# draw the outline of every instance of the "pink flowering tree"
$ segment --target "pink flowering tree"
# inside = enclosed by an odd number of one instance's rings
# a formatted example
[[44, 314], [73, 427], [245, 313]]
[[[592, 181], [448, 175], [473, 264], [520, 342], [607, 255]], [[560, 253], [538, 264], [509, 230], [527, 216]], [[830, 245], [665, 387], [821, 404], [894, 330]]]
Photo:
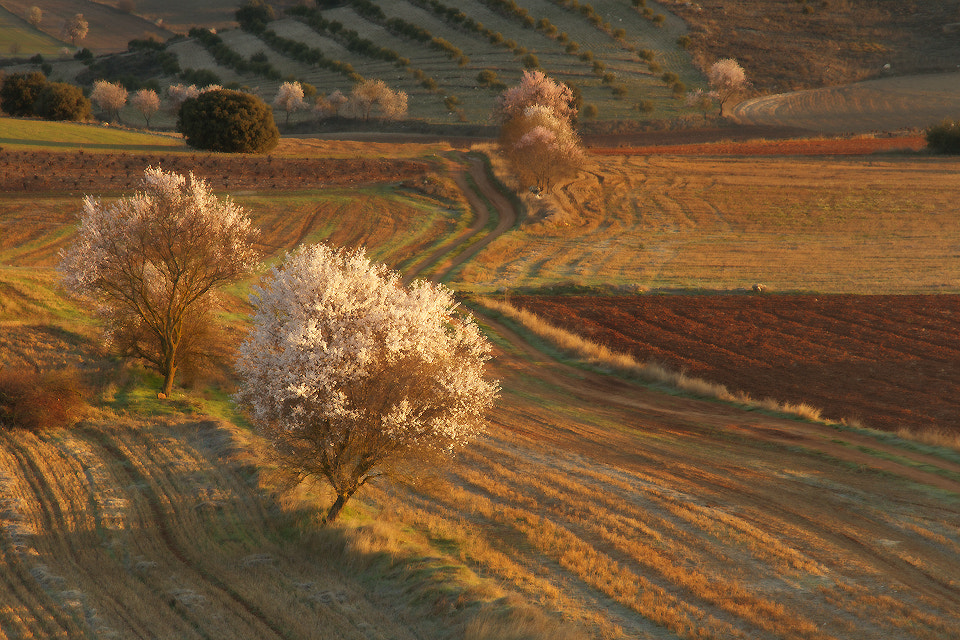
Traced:
[[574, 103], [574, 96], [570, 88], [565, 84], [556, 82], [538, 70], [528, 70], [523, 73], [520, 83], [503, 91], [497, 98], [494, 109], [494, 117], [502, 126], [524, 114], [527, 108], [536, 105], [549, 107], [557, 117], [571, 121], [577, 112]]
[[296, 111], [304, 109], [308, 106], [304, 99], [304, 93], [302, 85], [298, 82], [284, 82], [280, 86], [273, 102], [273, 106], [286, 112], [286, 123], [289, 124], [291, 114]]
[[144, 118], [148, 129], [149, 129], [151, 116], [159, 110], [160, 106], [160, 99], [157, 93], [151, 89], [139, 89], [133, 96], [130, 101], [133, 107], [137, 109]]
[[327, 481], [337, 495], [324, 520], [333, 521], [350, 498], [369, 480], [389, 473], [410, 473], [427, 458], [447, 457], [482, 432], [485, 412], [497, 397], [498, 384], [484, 378], [490, 345], [470, 317], [458, 314], [449, 289], [420, 280], [408, 288], [401, 285], [400, 275], [368, 260], [362, 251], [334, 250], [322, 244], [300, 248], [267, 275], [252, 297], [254, 309], [252, 330], [240, 348], [236, 365], [241, 380], [236, 397], [271, 443], [280, 465], [298, 481], [310, 476]]
[[533, 184], [541, 191], [548, 188], [556, 178], [575, 173], [582, 164], [584, 158], [577, 136], [567, 120], [556, 116], [549, 107], [536, 105], [527, 108], [524, 114], [517, 119], [523, 134], [513, 145], [505, 149], [505, 153], [512, 163], [522, 184]]
[[573, 127], [572, 121], [577, 112], [572, 91], [564, 84], [555, 82], [539, 71], [525, 71], [519, 85], [507, 89], [498, 97], [493, 115], [501, 124], [500, 147], [523, 186], [533, 185], [542, 190], [548, 188], [555, 179], [576, 173], [584, 158], [579, 139]]
[[113, 83], [103, 80], [94, 81], [93, 89], [90, 95], [90, 100], [109, 116], [113, 116], [118, 122], [120, 119], [120, 110], [127, 104], [128, 93], [127, 89], [122, 85], [118, 83]]
[[203, 180], [150, 167], [145, 170], [140, 191], [108, 204], [90, 197], [85, 198], [78, 233], [72, 244], [61, 252], [60, 270], [65, 284], [75, 292], [98, 302], [112, 345], [124, 355], [142, 358], [165, 377], [161, 391], [170, 396], [177, 368], [189, 357], [209, 355], [216, 288], [250, 274], [260, 261], [253, 244], [257, 232], [243, 210], [228, 199], [218, 199]]
[[736, 60], [729, 58], [718, 60], [707, 71], [708, 83], [711, 89], [711, 93], [718, 101], [721, 115], [723, 115], [725, 103], [746, 89], [747, 81], [745, 72]]

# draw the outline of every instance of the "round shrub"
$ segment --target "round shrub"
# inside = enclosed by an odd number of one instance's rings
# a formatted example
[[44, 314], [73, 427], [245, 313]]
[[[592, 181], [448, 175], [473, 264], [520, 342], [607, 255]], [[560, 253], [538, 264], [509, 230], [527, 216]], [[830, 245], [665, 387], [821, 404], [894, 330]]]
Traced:
[[945, 120], [939, 124], [931, 127], [926, 130], [926, 139], [928, 147], [933, 151], [940, 153], [956, 154], [960, 154], [960, 121]]
[[39, 94], [33, 106], [33, 110], [36, 115], [48, 120], [62, 120], [80, 121], [92, 119], [91, 103], [79, 87], [65, 83], [54, 82], [46, 84]]
[[34, 115], [33, 106], [42, 90], [46, 85], [46, 78], [42, 73], [36, 72], [29, 73], [13, 73], [5, 78], [0, 89], [0, 109], [9, 116], [21, 117]]
[[250, 94], [223, 89], [203, 93], [197, 97], [184, 102], [179, 112], [177, 129], [183, 134], [188, 145], [200, 149], [227, 152], [263, 153], [273, 149], [279, 141], [279, 132], [276, 126], [271, 108], [261, 99]]

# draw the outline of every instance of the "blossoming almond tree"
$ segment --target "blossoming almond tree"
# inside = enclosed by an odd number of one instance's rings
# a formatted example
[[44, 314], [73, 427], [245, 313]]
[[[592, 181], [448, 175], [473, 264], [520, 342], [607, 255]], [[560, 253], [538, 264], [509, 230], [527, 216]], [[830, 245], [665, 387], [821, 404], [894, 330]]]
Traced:
[[103, 80], [99, 80], [94, 83], [93, 89], [90, 96], [90, 100], [99, 106], [101, 110], [115, 117], [118, 122], [120, 119], [120, 110], [126, 104], [128, 96], [128, 91], [124, 86], [118, 83], [113, 83]]
[[286, 112], [286, 124], [289, 124], [291, 114], [296, 111], [307, 108], [307, 104], [304, 99], [304, 92], [302, 86], [299, 82], [284, 82], [279, 88], [276, 96], [273, 102], [274, 106]]
[[745, 71], [735, 59], [726, 58], [717, 61], [710, 66], [707, 72], [707, 77], [712, 95], [716, 97], [719, 104], [721, 116], [724, 112], [724, 107], [727, 102], [746, 88], [747, 82]]
[[483, 428], [483, 414], [497, 396], [498, 384], [483, 377], [490, 346], [470, 317], [458, 314], [451, 293], [445, 287], [417, 280], [409, 289], [401, 286], [399, 275], [369, 261], [362, 251], [334, 250], [322, 244], [301, 248], [268, 274], [253, 296], [253, 329], [240, 348], [237, 366], [241, 381], [236, 397], [271, 442], [281, 465], [298, 480], [311, 476], [328, 481], [337, 496], [324, 519], [332, 522], [354, 493], [372, 478], [391, 472], [406, 473], [425, 456], [450, 454], [477, 436]]
[[60, 271], [68, 288], [99, 301], [112, 344], [125, 354], [145, 359], [164, 377], [162, 392], [169, 396], [177, 370], [186, 357], [205, 351], [211, 330], [214, 288], [252, 273], [260, 258], [252, 243], [257, 233], [243, 210], [228, 199], [218, 200], [203, 180], [150, 167], [145, 169], [141, 191], [108, 204], [88, 196], [84, 201], [78, 234], [72, 245], [61, 252]]
[[150, 125], [150, 117], [160, 109], [160, 99], [157, 93], [151, 89], [139, 89], [131, 99], [131, 104], [141, 113], [145, 120], [148, 130]]
[[522, 184], [534, 184], [541, 189], [548, 188], [555, 178], [576, 173], [584, 158], [572, 121], [576, 113], [573, 92], [564, 84], [555, 82], [539, 71], [525, 71], [519, 85], [507, 89], [498, 97], [493, 116], [501, 123], [500, 146]]

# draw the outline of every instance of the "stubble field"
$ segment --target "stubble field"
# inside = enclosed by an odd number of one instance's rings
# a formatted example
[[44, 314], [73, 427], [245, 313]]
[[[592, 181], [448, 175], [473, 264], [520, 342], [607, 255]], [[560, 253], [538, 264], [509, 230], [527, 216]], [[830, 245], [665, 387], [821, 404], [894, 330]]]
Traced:
[[[485, 315], [480, 321], [496, 345], [491, 370], [504, 389], [485, 436], [458, 459], [415, 483], [375, 483], [351, 503], [342, 523], [321, 531], [315, 521], [331, 496], [315, 485], [284, 493], [260, 456], [262, 444], [227, 402], [229, 374], [158, 401], [150, 375], [106, 359], [88, 306], [65, 295], [56, 285], [56, 250], [70, 239], [79, 196], [27, 191], [2, 199], [2, 229], [42, 228], [19, 241], [0, 241], [0, 331], [13, 339], [0, 344], [2, 362], [100, 367], [105, 377], [91, 396], [93, 411], [77, 428], [33, 435], [6, 431], [0, 439], [0, 564], [0, 631], [11, 637], [91, 637], [162, 634], [190, 637], [537, 639], [702, 638], [936, 640], [959, 635], [960, 455], [887, 434], [799, 420], [649, 387], [558, 362], [509, 326]], [[532, 209], [515, 229], [498, 228], [508, 206], [461, 157], [442, 146], [328, 146], [333, 157], [397, 154], [431, 167], [426, 180], [380, 182], [360, 188], [229, 190], [251, 213], [271, 254], [319, 239], [366, 247], [378, 259], [407, 271], [457, 238], [481, 249], [458, 269], [448, 271], [441, 255], [435, 273], [461, 289], [490, 290], [486, 269], [513, 287], [559, 281], [557, 264], [582, 266], [561, 276], [579, 284], [644, 282], [649, 251], [673, 238], [691, 255], [727, 232], [715, 255], [736, 253], [733, 239], [754, 228], [772, 256], [793, 236], [817, 242], [817, 227], [846, 238], [882, 233], [912, 246], [929, 272], [948, 250], [932, 230], [953, 233], [938, 184], [952, 184], [955, 162], [923, 156], [766, 158], [650, 156], [597, 158], [591, 172], [558, 193], [585, 206], [558, 227]], [[856, 255], [816, 272], [824, 251], [794, 255], [807, 272], [820, 273], [825, 290], [866, 284], [844, 280]], [[923, 291], [927, 284], [891, 270], [873, 272], [877, 289]], [[682, 289], [695, 268], [683, 260], [662, 262], [660, 281]], [[248, 282], [229, 290], [231, 330], [242, 333]], [[720, 333], [717, 324], [677, 313], [671, 319], [683, 332]], [[497, 266], [522, 241], [540, 257]], [[755, 274], [732, 266], [723, 288], [753, 282]], [[914, 355], [931, 360], [922, 336], [911, 333]], [[914, 186], [880, 186], [893, 174], [912, 176]], [[822, 335], [797, 354], [827, 349], [828, 325]], [[933, 331], [933, 318], [904, 322]], [[295, 151], [324, 157], [322, 147]], [[621, 300], [656, 301], [639, 294]]]

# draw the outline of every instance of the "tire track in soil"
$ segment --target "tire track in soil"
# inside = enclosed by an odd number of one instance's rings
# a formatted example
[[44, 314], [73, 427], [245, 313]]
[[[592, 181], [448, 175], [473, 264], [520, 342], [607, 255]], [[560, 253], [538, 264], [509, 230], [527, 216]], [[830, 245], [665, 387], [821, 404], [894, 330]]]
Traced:
[[[45, 473], [30, 451], [10, 434], [4, 434], [3, 439], [4, 449], [14, 458], [22, 471], [22, 477], [38, 501], [43, 532], [48, 533], [50, 545], [59, 549], [58, 558], [69, 558], [74, 568], [86, 572], [85, 565], [77, 552], [77, 546], [69, 543], [63, 535], [54, 535], [58, 532], [69, 532], [71, 527], [56, 497], [57, 493], [48, 478], [57, 478], [57, 473]], [[84, 594], [94, 589], [101, 595], [97, 602], [110, 603], [113, 612], [130, 628], [142, 632], [137, 623], [124, 613], [125, 607], [113, 597], [112, 593], [105, 589], [95, 575], [90, 575], [90, 579], [83, 582]], [[35, 577], [31, 573], [30, 580], [23, 584], [36, 584], [43, 590]]]
[[[522, 375], [538, 378], [592, 406], [616, 407], [633, 412], [642, 411], [646, 421], [667, 429], [679, 427], [687, 431], [712, 427], [742, 435], [744, 446], [755, 447], [757, 442], [808, 450], [814, 455], [825, 454], [835, 459], [892, 474], [916, 483], [934, 487], [960, 496], [960, 482], [910, 466], [911, 462], [925, 463], [955, 471], [958, 467], [939, 458], [904, 450], [858, 434], [838, 432], [829, 426], [764, 416], [760, 421], [752, 413], [747, 424], [743, 411], [735, 407], [695, 399], [667, 396], [624, 381], [579, 369], [550, 359], [510, 329], [480, 312], [474, 312], [485, 324], [531, 361], [519, 365]], [[658, 473], [673, 476], [737, 505], [747, 504], [755, 514], [766, 513], [802, 529], [816, 531], [831, 544], [870, 564], [886, 567], [890, 574], [915, 591], [955, 607], [960, 605], [960, 592], [935, 575], [901, 558], [872, 547], [849, 532], [858, 528], [840, 520], [827, 506], [818, 512], [806, 512], [804, 503], [792, 508], [780, 490], [729, 481], [722, 469], [706, 470], [703, 458], [695, 457], [682, 466], [672, 451], [670, 459]], [[650, 461], [639, 458], [628, 442], [616, 443], [623, 435], [607, 433], [585, 437], [584, 433], [558, 433], [550, 429], [534, 429], [527, 436], [538, 440], [542, 439], [569, 451], [587, 455], [625, 469], [641, 468], [650, 471]], [[865, 443], [875, 450], [891, 452], [910, 461], [906, 464], [880, 458], [833, 441], [840, 437], [853, 444]], [[864, 538], [881, 539], [891, 530], [877, 521], [861, 516], [859, 526]]]
[[455, 174], [455, 182], [467, 200], [475, 215], [473, 224], [458, 237], [441, 247], [411, 268], [403, 278], [403, 283], [408, 284], [421, 272], [438, 261], [445, 255], [453, 254], [458, 247], [463, 247], [480, 234], [489, 221], [490, 213], [484, 199], [494, 207], [499, 221], [495, 228], [478, 240], [469, 245], [429, 278], [435, 282], [441, 282], [497, 238], [516, 225], [518, 218], [517, 212], [510, 200], [494, 185], [488, 175], [483, 161], [474, 157], [466, 157], [467, 170], [477, 189], [471, 187], [462, 171]]
[[[207, 588], [221, 592], [225, 600], [233, 603], [244, 615], [237, 616], [248, 625], [252, 634], [246, 637], [266, 638], [270, 637], [281, 638], [287, 637], [283, 630], [266, 616], [258, 606], [248, 601], [223, 581], [192, 560], [177, 541], [163, 512], [153, 478], [139, 470], [137, 462], [125, 454], [119, 446], [104, 434], [88, 428], [81, 428], [80, 431], [87, 436], [90, 442], [102, 448], [105, 452], [130, 479], [130, 484], [140, 486], [157, 528], [157, 534], [171, 555], [189, 571], [196, 574]], [[199, 634], [207, 636], [197, 623], [188, 620]], [[181, 612], [177, 607], [170, 609]]]

